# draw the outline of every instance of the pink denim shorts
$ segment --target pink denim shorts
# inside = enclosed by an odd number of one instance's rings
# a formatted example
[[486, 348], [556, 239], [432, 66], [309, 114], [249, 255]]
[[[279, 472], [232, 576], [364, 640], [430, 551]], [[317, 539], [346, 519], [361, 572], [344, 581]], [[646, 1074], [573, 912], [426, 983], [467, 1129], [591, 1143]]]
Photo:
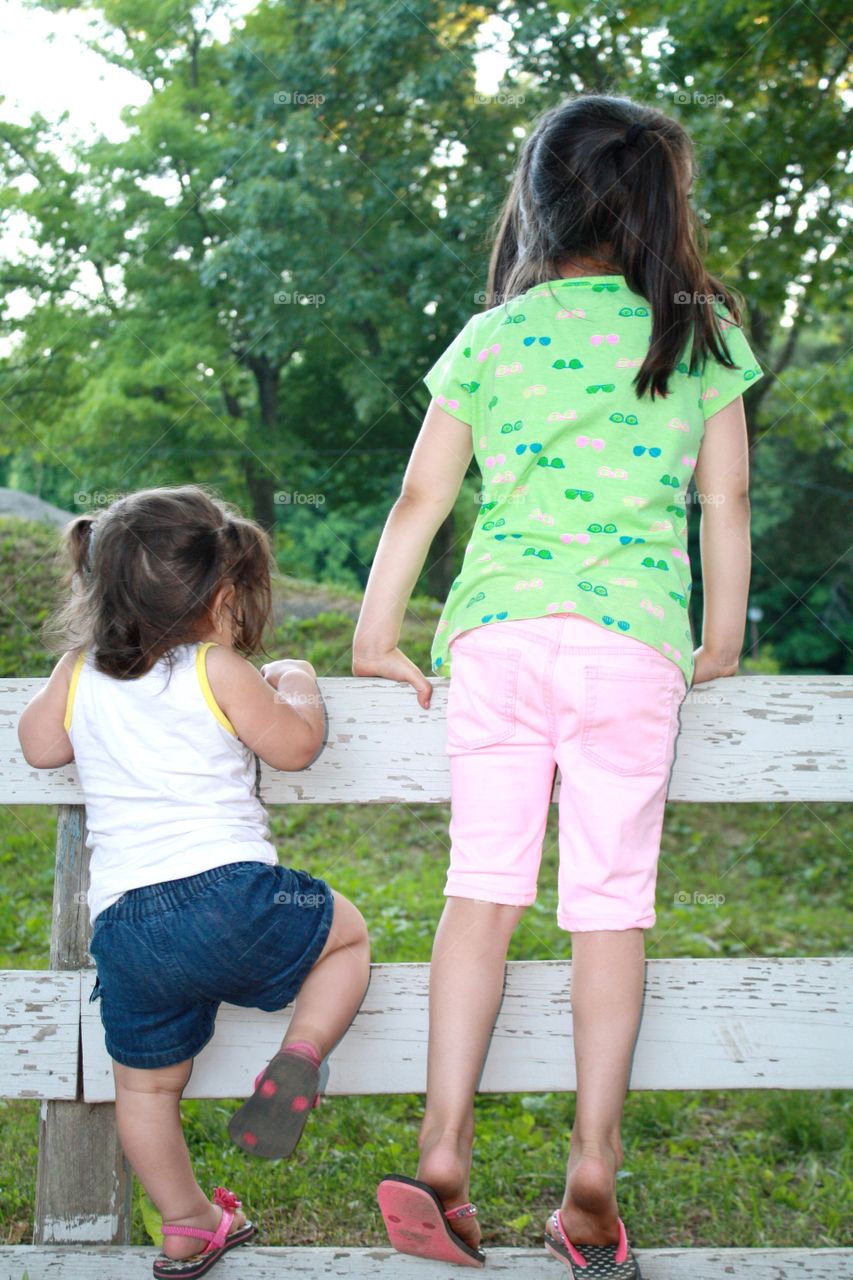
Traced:
[[678, 665], [651, 646], [573, 613], [552, 615], [477, 627], [459, 635], [452, 643], [446, 743], [451, 775], [451, 854], [445, 895], [522, 907], [535, 901], [542, 845], [557, 766], [560, 770], [558, 924], [568, 931], [647, 929], [655, 925], [655, 891], [662, 825], [686, 681]]

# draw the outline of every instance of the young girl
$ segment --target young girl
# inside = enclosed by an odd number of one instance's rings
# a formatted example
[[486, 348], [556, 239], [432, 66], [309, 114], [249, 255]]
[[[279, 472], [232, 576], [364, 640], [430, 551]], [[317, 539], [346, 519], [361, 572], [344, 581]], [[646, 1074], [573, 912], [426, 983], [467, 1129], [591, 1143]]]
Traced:
[[[451, 674], [446, 721], [451, 777], [450, 867], [431, 969], [428, 1086], [417, 1179], [388, 1178], [378, 1195], [392, 1243], [404, 1252], [482, 1266], [476, 1210], [469, 1202], [476, 1085], [501, 996], [507, 944], [526, 906], [533, 902], [556, 765], [560, 769], [558, 923], [572, 935], [572, 1004], [578, 1093], [563, 1201], [546, 1225], [545, 1246], [575, 1273], [631, 1279], [639, 1274], [616, 1203], [615, 1178], [623, 1157], [619, 1131], [644, 989], [644, 930], [652, 928], [661, 831], [680, 708], [689, 685], [736, 673], [743, 635], [750, 561], [747, 442], [741, 393], [762, 376], [743, 334], [736, 298], [703, 265], [688, 195], [693, 172], [691, 140], [675, 120], [625, 99], [586, 95], [545, 112], [527, 140], [499, 224], [488, 276], [488, 311], [473, 316], [424, 378], [433, 398], [373, 564], [354, 643], [353, 672], [412, 683], [422, 707], [430, 706], [431, 684], [397, 648], [403, 612], [438, 527], [452, 510], [473, 452], [483, 477], [480, 512], [442, 614], [432, 651], [434, 673]], [[692, 652], [685, 500], [693, 475], [703, 507], [701, 542], [704, 576], [703, 644]]]
[[257, 755], [277, 770], [303, 770], [315, 759], [324, 741], [324, 709], [312, 666], [296, 659], [273, 662], [258, 671], [242, 656], [258, 652], [270, 613], [271, 550], [266, 533], [196, 486], [147, 490], [121, 498], [96, 517], [80, 516], [67, 528], [73, 594], [59, 616], [67, 648], [45, 687], [24, 710], [18, 731], [25, 758], [34, 767], [55, 768], [75, 759], [85, 797], [91, 865], [88, 899], [94, 930], [91, 944], [108, 1050], [114, 1062], [118, 1132], [128, 1159], [163, 1218], [164, 1251], [154, 1264], [155, 1277], [202, 1276], [229, 1250], [256, 1234], [232, 1193], [218, 1187], [211, 1202], [194, 1179], [180, 1121], [180, 1099], [196, 1056], [211, 1038], [220, 1002], [275, 1011], [297, 1000], [280, 1052], [256, 1079], [254, 1095], [232, 1117], [228, 1130], [239, 1147], [264, 1157], [283, 1157], [293, 1151], [319, 1087], [322, 1061], [347, 1029], [367, 988], [369, 961], [367, 932], [358, 910], [321, 880], [279, 865], [256, 784]]

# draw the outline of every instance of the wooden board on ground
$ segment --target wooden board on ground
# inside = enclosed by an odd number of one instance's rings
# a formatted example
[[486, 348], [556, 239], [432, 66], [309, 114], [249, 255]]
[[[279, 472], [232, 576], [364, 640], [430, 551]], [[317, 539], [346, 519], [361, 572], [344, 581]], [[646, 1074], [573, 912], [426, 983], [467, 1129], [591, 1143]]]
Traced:
[[[669, 791], [670, 801], [837, 801], [853, 799], [853, 770], [849, 748], [849, 724], [853, 695], [853, 678], [840, 676], [740, 676], [702, 685], [689, 693], [681, 710], [681, 728]], [[445, 724], [448, 679], [436, 679], [431, 710], [421, 710], [410, 687], [374, 679], [328, 678], [319, 681], [329, 712], [329, 741], [312, 768], [295, 774], [263, 769], [262, 794], [267, 803], [439, 803], [450, 799]], [[5, 803], [83, 803], [75, 766], [46, 771], [30, 768], [21, 755], [16, 733], [19, 712], [44, 681], [0, 679], [0, 792]]]
[[[649, 959], [642, 1020], [629, 1087], [636, 1089], [763, 1088], [840, 1088], [853, 1086], [853, 1062], [849, 1050], [853, 1012], [853, 958]], [[427, 965], [374, 965], [368, 994], [352, 1028], [330, 1059], [329, 1094], [421, 1093], [425, 1089], [428, 971]], [[571, 1022], [569, 962], [511, 962], [504, 997], [480, 1087], [485, 1092], [573, 1091], [576, 1087]], [[263, 1013], [227, 1006], [221, 1008], [214, 1038], [197, 1058], [186, 1096], [218, 1098], [248, 1097], [254, 1076], [278, 1047], [288, 1015]], [[96, 1005], [87, 1002], [91, 973], [82, 988], [84, 1095], [88, 1102], [112, 1100], [113, 1079]]]
[[[451, 1269], [445, 1264], [409, 1258], [384, 1248], [359, 1249], [337, 1248], [246, 1248], [233, 1251], [217, 1268], [217, 1276], [224, 1280], [282, 1280], [283, 1276], [306, 1280], [447, 1280], [452, 1275], [474, 1275], [474, 1270]], [[853, 1280], [853, 1250], [829, 1249], [637, 1249], [636, 1255], [644, 1280], [803, 1280]], [[77, 1249], [17, 1247], [0, 1247], [0, 1280], [61, 1280], [150, 1280], [154, 1250], [118, 1247]], [[507, 1280], [557, 1280], [568, 1273], [539, 1249], [489, 1249], [487, 1266], [477, 1274], [506, 1276]]]
[[80, 1004], [80, 972], [22, 971], [0, 971], [0, 1098], [71, 1100], [77, 1096]]

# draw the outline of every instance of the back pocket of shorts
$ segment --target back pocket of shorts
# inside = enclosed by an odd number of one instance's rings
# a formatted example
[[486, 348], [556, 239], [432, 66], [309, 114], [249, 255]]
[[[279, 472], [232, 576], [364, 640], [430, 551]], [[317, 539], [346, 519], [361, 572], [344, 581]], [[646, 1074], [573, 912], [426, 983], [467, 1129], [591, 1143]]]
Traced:
[[625, 776], [641, 775], [659, 768], [665, 763], [671, 746], [675, 718], [677, 670], [620, 671], [604, 666], [587, 666], [584, 673], [584, 712], [580, 751], [589, 760], [610, 772]]
[[452, 650], [451, 678], [447, 707], [447, 742], [450, 749], [469, 749], [493, 746], [512, 738], [516, 728], [515, 708], [521, 651], [515, 648], [484, 646], [480, 652], [457, 641]]

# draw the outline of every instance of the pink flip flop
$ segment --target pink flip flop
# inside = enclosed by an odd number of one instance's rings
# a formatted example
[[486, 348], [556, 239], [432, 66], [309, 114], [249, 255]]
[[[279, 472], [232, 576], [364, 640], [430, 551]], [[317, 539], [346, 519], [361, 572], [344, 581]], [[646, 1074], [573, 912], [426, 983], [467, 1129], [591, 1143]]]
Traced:
[[399, 1252], [427, 1259], [474, 1267], [482, 1267], [486, 1261], [484, 1252], [467, 1244], [453, 1231], [447, 1222], [478, 1213], [474, 1204], [465, 1204], [445, 1211], [435, 1191], [425, 1183], [401, 1176], [390, 1176], [383, 1179], [378, 1186], [377, 1197], [391, 1244]]
[[622, 1220], [618, 1219], [619, 1237], [617, 1242], [600, 1246], [584, 1245], [576, 1246], [571, 1243], [565, 1230], [559, 1209], [549, 1218], [549, 1225], [557, 1232], [555, 1236], [546, 1231], [544, 1241], [546, 1249], [566, 1266], [573, 1280], [581, 1280], [584, 1275], [594, 1276], [599, 1280], [642, 1280], [637, 1260], [628, 1244], [626, 1229]]
[[162, 1235], [182, 1236], [206, 1241], [204, 1250], [188, 1258], [173, 1259], [161, 1254], [153, 1264], [153, 1274], [156, 1280], [192, 1280], [205, 1274], [231, 1249], [248, 1242], [256, 1233], [256, 1228], [249, 1222], [229, 1235], [236, 1211], [241, 1208], [241, 1202], [226, 1188], [218, 1187], [215, 1192], [213, 1202], [223, 1210], [216, 1232], [174, 1224], [162, 1224]]
[[292, 1154], [300, 1139], [309, 1113], [319, 1102], [323, 1071], [311, 1046], [294, 1043], [276, 1055], [255, 1080], [253, 1094], [232, 1116], [228, 1124], [228, 1132], [233, 1142], [244, 1151], [263, 1158], [274, 1159], [284, 1158]]

